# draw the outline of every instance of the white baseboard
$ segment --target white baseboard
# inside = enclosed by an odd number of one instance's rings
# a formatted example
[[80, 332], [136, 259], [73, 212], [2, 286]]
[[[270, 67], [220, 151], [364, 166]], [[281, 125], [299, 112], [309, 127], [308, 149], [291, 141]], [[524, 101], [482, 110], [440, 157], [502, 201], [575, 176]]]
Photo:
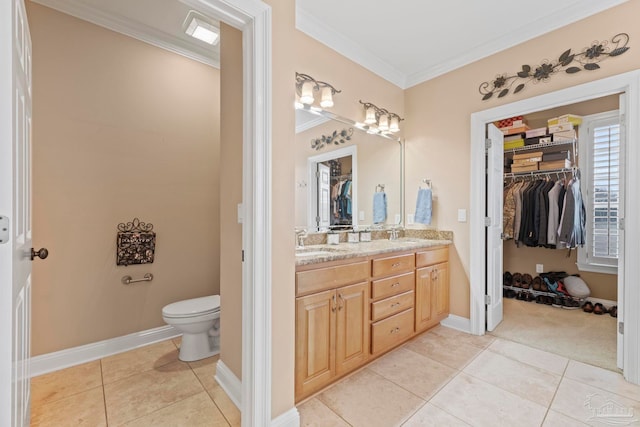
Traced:
[[467, 333], [471, 333], [471, 320], [457, 315], [450, 314], [447, 318], [440, 322], [441, 325]]
[[300, 427], [300, 416], [298, 411], [296, 407], [293, 408], [272, 420], [271, 427]]
[[609, 309], [613, 306], [617, 305], [617, 302], [615, 301], [603, 299], [595, 298], [587, 298], [586, 300], [590, 301], [595, 304], [596, 303], [600, 303], [608, 309]]
[[241, 382], [230, 369], [226, 366], [222, 360], [218, 360], [216, 367], [216, 371], [215, 378], [218, 383], [223, 389], [235, 405], [241, 410], [242, 385]]
[[94, 343], [63, 350], [33, 357], [30, 359], [31, 367], [31, 377], [33, 377], [88, 362], [165, 340], [180, 336], [180, 332], [172, 326], [168, 325]]

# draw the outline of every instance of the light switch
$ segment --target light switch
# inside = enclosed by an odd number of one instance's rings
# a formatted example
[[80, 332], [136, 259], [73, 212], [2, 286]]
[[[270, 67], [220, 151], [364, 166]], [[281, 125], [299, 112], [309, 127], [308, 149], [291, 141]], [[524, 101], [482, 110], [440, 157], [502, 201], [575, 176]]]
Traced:
[[467, 213], [466, 209], [458, 209], [458, 222], [466, 222], [467, 220]]

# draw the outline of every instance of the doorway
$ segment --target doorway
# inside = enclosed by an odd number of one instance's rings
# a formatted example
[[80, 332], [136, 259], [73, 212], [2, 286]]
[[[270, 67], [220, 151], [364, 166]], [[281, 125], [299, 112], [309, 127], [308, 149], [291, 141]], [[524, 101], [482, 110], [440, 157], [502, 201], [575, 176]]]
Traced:
[[[250, 262], [244, 262], [242, 270], [242, 384], [238, 386], [238, 400], [241, 404], [243, 425], [265, 425], [271, 422], [271, 297], [270, 253], [271, 243], [271, 217], [261, 213], [270, 211], [270, 181], [271, 113], [264, 105], [271, 105], [271, 16], [270, 7], [260, 1], [214, 0], [205, 3], [195, 0], [184, 0], [185, 3], [244, 32], [243, 55], [244, 93], [243, 112], [244, 131], [243, 142], [243, 202], [240, 211], [243, 222], [243, 251]], [[0, 401], [5, 402], [2, 408], [9, 408], [16, 402], [17, 396], [11, 382], [17, 381], [11, 373], [15, 366], [11, 358], [14, 345], [12, 338], [12, 321], [6, 321], [0, 328], [0, 337], [7, 350], [0, 358], [0, 377], [3, 385], [0, 389]], [[3, 84], [3, 101], [0, 110], [0, 121], [8, 124], [8, 138], [2, 138], [0, 149], [8, 160], [6, 171], [11, 171], [12, 114], [10, 87], [14, 80], [10, 66], [0, 68], [0, 80], [9, 84]], [[3, 3], [1, 27], [8, 29], [0, 33], [0, 50], [4, 64], [11, 64], [14, 50], [12, 32], [13, 26], [11, 9], [21, 0]], [[14, 180], [6, 178], [0, 192], [0, 205], [11, 217], [12, 205], [10, 188], [14, 186]], [[16, 310], [11, 297], [2, 299], [1, 312], [9, 314]], [[11, 409], [0, 411], [0, 425], [11, 425]], [[2, 251], [3, 265], [11, 265], [11, 259], [18, 256], [18, 252]], [[2, 269], [1, 280], [12, 283], [12, 268]]]
[[[485, 224], [493, 222], [491, 218], [486, 216], [488, 190], [485, 186], [484, 160], [485, 156], [485, 125], [505, 117], [509, 117], [620, 93], [627, 93], [627, 98], [623, 106], [623, 125], [627, 141], [636, 141], [640, 133], [637, 117], [640, 111], [640, 72], [635, 71], [592, 82], [475, 113], [471, 117], [471, 209], [474, 214], [471, 219], [471, 256], [470, 277], [471, 287], [470, 310], [470, 332], [482, 336], [486, 330], [486, 301], [490, 307], [502, 303], [502, 281], [497, 285], [495, 280], [490, 282], [487, 275], [488, 267], [495, 264], [494, 251], [486, 249], [487, 240]], [[637, 353], [638, 333], [640, 329], [640, 317], [633, 307], [640, 299], [640, 289], [632, 286], [624, 286], [640, 273], [640, 267], [635, 263], [625, 263], [624, 259], [638, 259], [640, 249], [633, 243], [640, 235], [640, 227], [623, 218], [631, 216], [640, 203], [640, 198], [632, 190], [625, 193], [626, 205], [622, 217], [624, 225], [621, 242], [624, 252], [618, 268], [619, 279], [618, 284], [618, 355], [626, 380], [636, 384], [640, 383], [640, 364]], [[624, 168], [623, 186], [629, 190], [638, 180], [637, 168], [640, 163], [640, 150], [630, 142], [627, 146], [626, 164]], [[487, 288], [488, 283], [494, 284]]]

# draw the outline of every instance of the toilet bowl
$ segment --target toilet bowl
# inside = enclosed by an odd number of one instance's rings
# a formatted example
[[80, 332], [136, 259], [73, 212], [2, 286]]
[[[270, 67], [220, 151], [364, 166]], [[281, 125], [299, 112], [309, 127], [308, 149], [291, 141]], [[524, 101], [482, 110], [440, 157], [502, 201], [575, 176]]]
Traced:
[[209, 296], [179, 301], [166, 305], [162, 310], [162, 317], [165, 322], [182, 332], [182, 340], [179, 353], [179, 359], [188, 362], [203, 359], [219, 353], [219, 339], [220, 295]]

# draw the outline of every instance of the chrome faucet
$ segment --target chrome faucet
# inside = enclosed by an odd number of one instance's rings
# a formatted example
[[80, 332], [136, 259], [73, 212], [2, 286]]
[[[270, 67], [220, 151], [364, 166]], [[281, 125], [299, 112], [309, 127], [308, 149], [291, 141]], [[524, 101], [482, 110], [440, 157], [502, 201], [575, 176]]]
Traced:
[[390, 235], [389, 240], [397, 240], [399, 235], [399, 230], [394, 228], [388, 231], [389, 235]]
[[297, 249], [304, 248], [304, 239], [308, 236], [307, 234], [307, 230], [305, 229], [299, 229], [301, 230], [296, 230], [297, 245], [296, 247]]

